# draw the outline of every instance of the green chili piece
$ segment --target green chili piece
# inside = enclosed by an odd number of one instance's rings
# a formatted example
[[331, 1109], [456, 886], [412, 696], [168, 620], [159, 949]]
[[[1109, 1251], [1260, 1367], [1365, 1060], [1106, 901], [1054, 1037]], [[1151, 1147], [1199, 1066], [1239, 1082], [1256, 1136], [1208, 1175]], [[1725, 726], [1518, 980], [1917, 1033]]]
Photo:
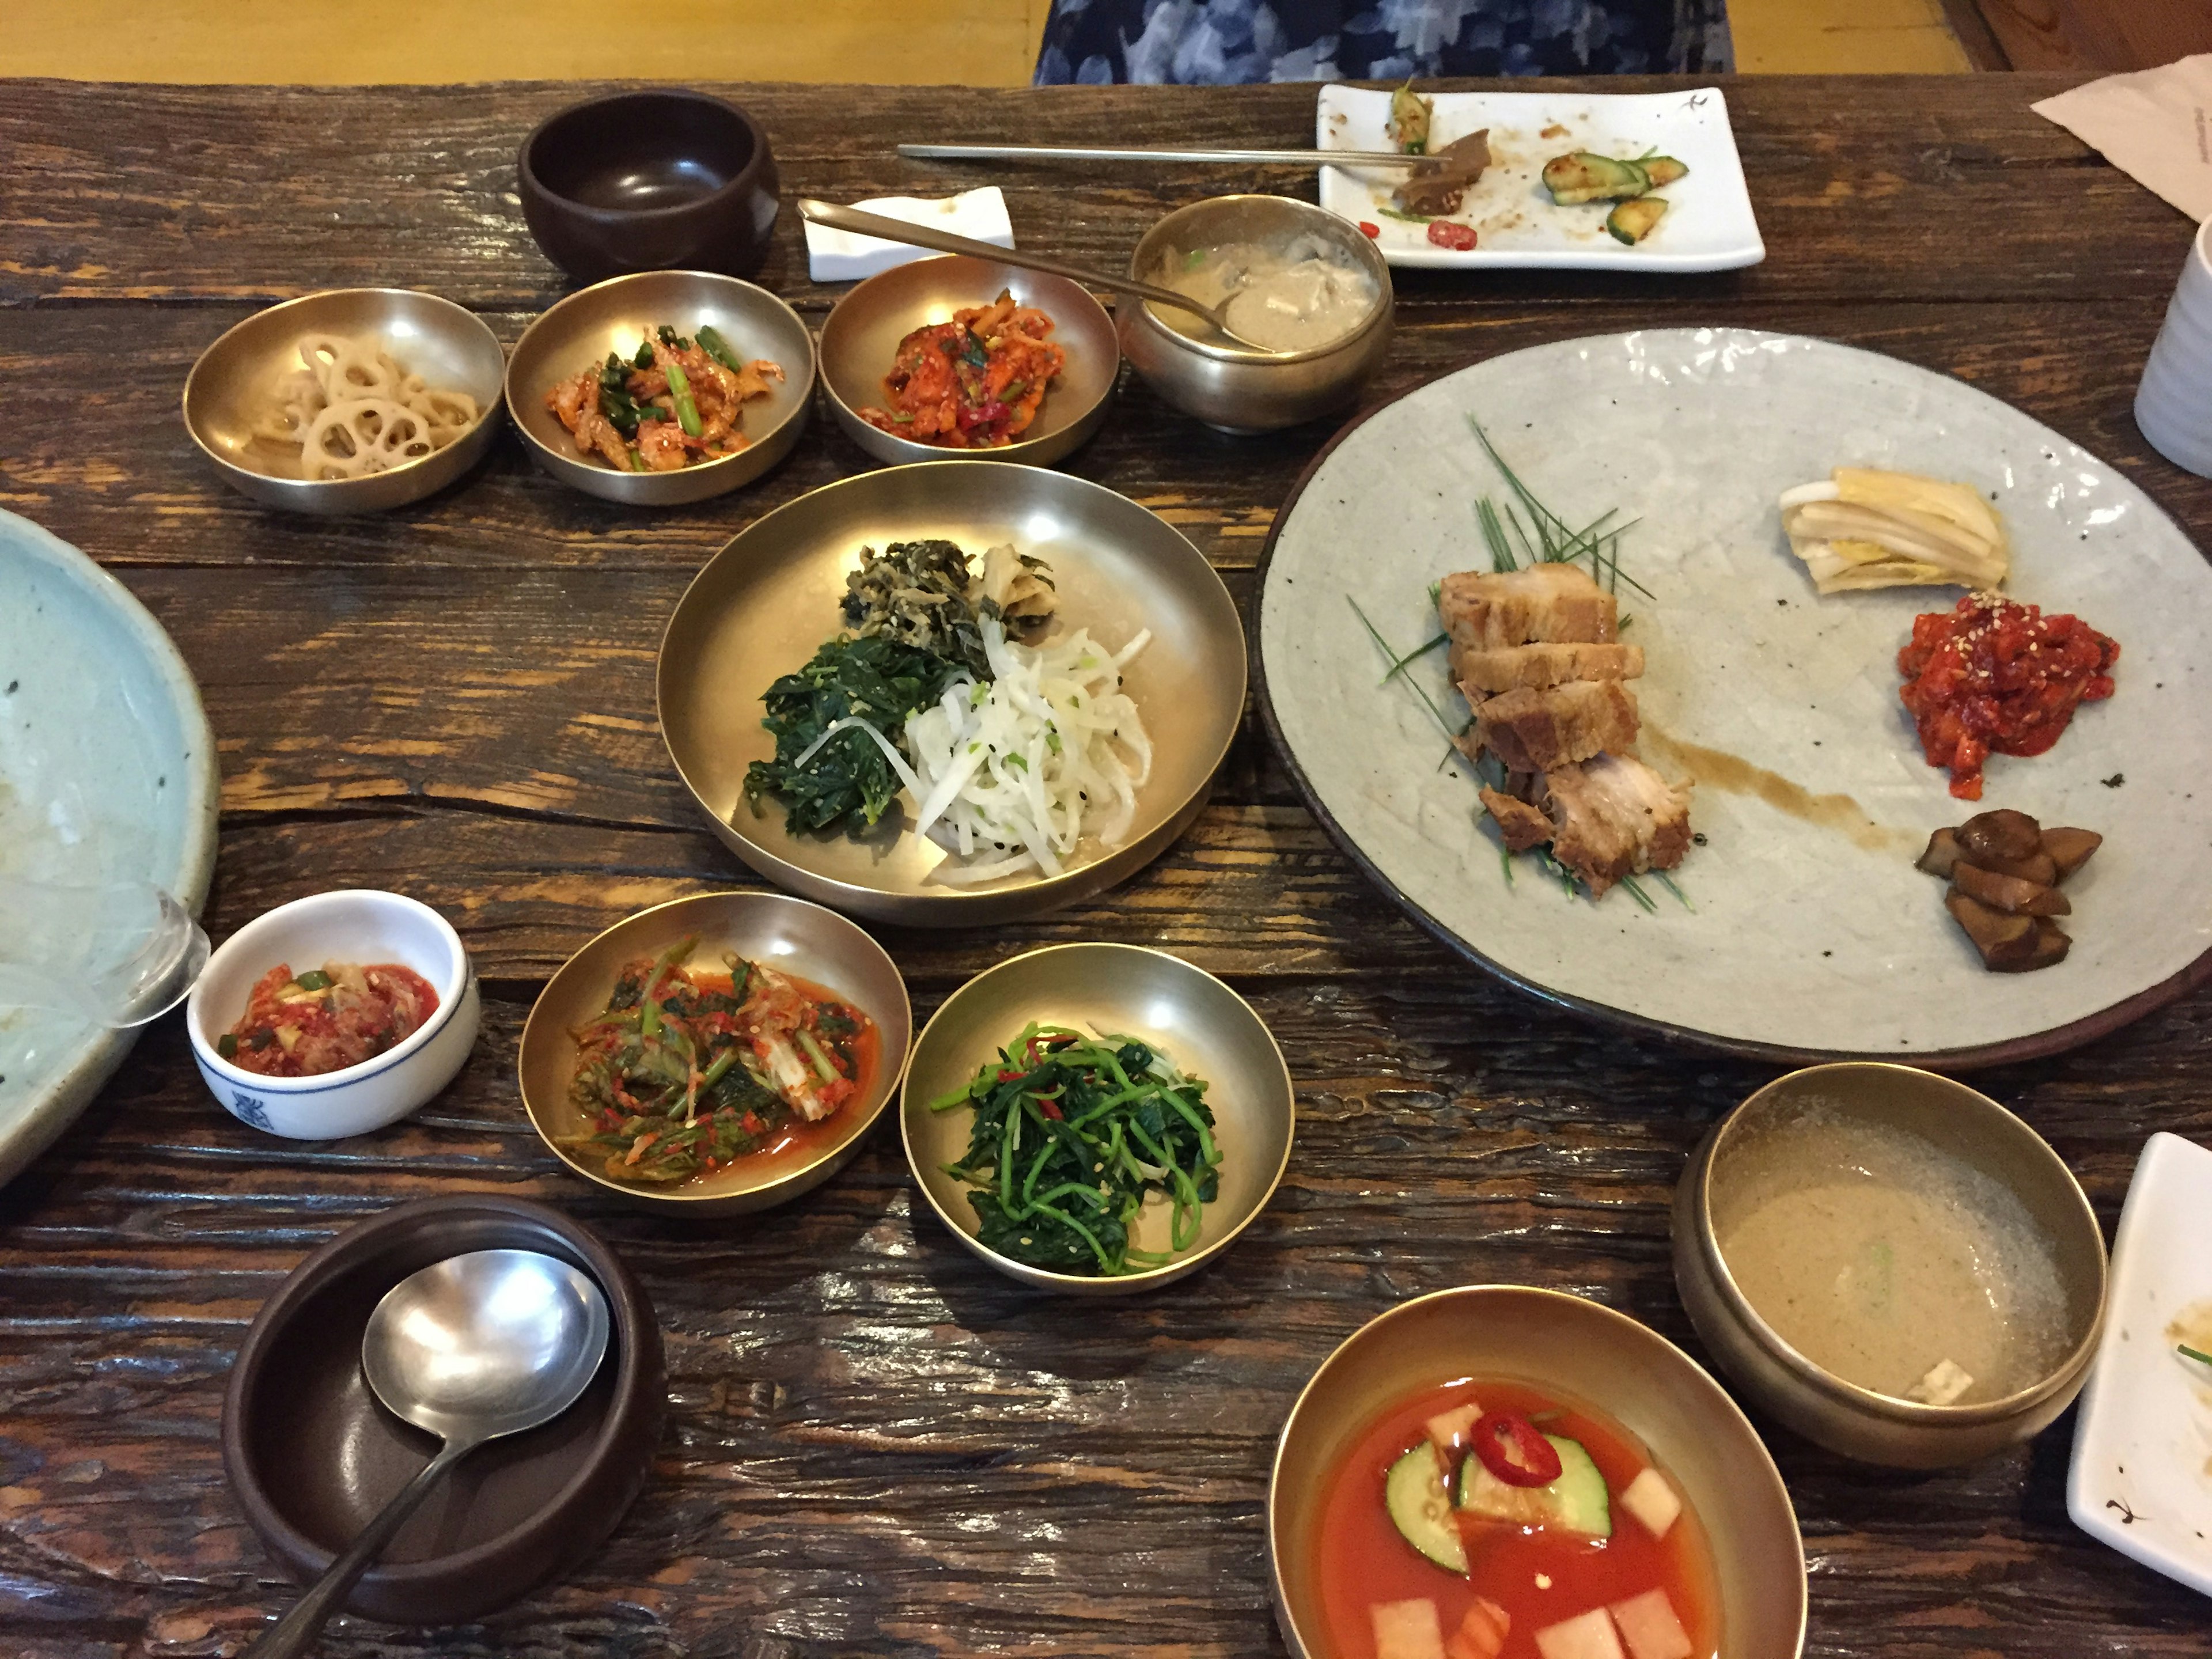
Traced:
[[317, 991], [328, 988], [332, 982], [330, 975], [319, 969], [313, 969], [295, 976], [295, 981], [303, 991]]
[[216, 1050], [221, 1057], [226, 1060], [234, 1059], [238, 1048], [238, 1038], [234, 1033], [224, 1033], [217, 1039]]

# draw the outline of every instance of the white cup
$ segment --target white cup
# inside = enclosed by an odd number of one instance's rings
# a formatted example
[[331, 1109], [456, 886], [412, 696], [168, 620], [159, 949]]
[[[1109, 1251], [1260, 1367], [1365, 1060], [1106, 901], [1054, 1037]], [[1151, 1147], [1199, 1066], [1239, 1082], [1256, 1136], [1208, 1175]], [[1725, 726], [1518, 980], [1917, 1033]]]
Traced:
[[2146, 440], [2167, 459], [2194, 473], [2212, 477], [2212, 219], [2200, 227], [2147, 364], [2134, 407], [2136, 422]]

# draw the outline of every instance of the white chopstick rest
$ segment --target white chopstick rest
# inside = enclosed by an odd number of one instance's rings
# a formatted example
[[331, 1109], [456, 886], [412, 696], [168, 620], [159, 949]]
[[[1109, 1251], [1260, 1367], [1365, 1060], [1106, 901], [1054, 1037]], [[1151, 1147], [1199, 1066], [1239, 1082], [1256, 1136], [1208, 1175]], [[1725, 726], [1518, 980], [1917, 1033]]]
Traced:
[[[851, 204], [857, 209], [915, 224], [923, 224], [1012, 250], [1015, 244], [1003, 192], [996, 186], [986, 186], [947, 198], [884, 198]], [[816, 282], [843, 282], [863, 278], [912, 261], [937, 256], [927, 250], [811, 223], [805, 223], [811, 277]]]

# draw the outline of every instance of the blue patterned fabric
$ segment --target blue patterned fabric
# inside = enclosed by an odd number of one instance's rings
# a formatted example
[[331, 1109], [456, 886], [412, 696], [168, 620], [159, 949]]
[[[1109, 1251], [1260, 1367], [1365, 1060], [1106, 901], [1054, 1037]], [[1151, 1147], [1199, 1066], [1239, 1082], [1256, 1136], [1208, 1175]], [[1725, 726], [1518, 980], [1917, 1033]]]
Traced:
[[1733, 68], [1724, 0], [1054, 0], [1035, 76], [1036, 84], [1226, 84], [1270, 82], [1662, 72], [1716, 74]]

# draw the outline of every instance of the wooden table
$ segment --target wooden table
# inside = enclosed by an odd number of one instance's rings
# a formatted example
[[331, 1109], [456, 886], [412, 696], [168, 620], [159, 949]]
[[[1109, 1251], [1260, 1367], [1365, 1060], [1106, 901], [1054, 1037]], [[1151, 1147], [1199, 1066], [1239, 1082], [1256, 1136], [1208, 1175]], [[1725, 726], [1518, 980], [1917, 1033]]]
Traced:
[[[564, 286], [519, 222], [514, 149], [574, 86], [298, 91], [8, 83], [0, 88], [0, 499], [96, 556], [161, 617], [198, 675], [222, 750], [224, 808], [213, 933], [302, 893], [348, 884], [395, 887], [438, 905], [460, 927], [485, 982], [485, 1034], [456, 1086], [398, 1129], [329, 1146], [275, 1141], [215, 1109], [173, 1020], [153, 1032], [93, 1111], [0, 1197], [0, 1648], [43, 1659], [233, 1653], [289, 1595], [223, 1485], [216, 1437], [224, 1371], [253, 1311], [303, 1254], [352, 1221], [407, 1195], [486, 1188], [546, 1199], [599, 1227], [642, 1275], [666, 1328], [672, 1422], [645, 1495], [589, 1567], [477, 1628], [428, 1637], [356, 1623], [333, 1632], [326, 1653], [690, 1656], [1255, 1654], [1280, 1651], [1267, 1610], [1262, 1498], [1273, 1437], [1299, 1385], [1341, 1337], [1407, 1295], [1468, 1281], [1522, 1280], [1593, 1295], [1698, 1351], [1670, 1282], [1668, 1202], [1688, 1148], [1769, 1071], [1613, 1033], [1486, 981], [1402, 918], [1336, 854], [1250, 723], [1203, 818], [1157, 866], [1116, 893], [1049, 920], [980, 934], [884, 932], [924, 1014], [970, 974], [1039, 942], [1103, 937], [1162, 944], [1224, 975], [1255, 1002], [1285, 1048], [1300, 1088], [1297, 1150], [1274, 1205], [1220, 1264], [1164, 1295], [1101, 1310], [1024, 1293], [969, 1257], [919, 1207], [889, 1126], [823, 1190], [769, 1217], [690, 1230], [638, 1219], [557, 1170], [522, 1118], [512, 1069], [520, 1023], [549, 973], [593, 931], [648, 902], [750, 879], [696, 819], [654, 729], [652, 669], [661, 623], [699, 563], [756, 514], [870, 464], [821, 416], [790, 463], [755, 488], [690, 510], [624, 513], [554, 486], [505, 434], [480, 474], [419, 507], [350, 524], [263, 513], [221, 486], [179, 427], [178, 388], [199, 349], [260, 304], [330, 285], [407, 284], [471, 304], [510, 341]], [[1588, 332], [1707, 321], [1826, 334], [1948, 371], [2014, 402], [2127, 471], [2201, 537], [2212, 532], [2212, 489], [2145, 449], [2129, 403], [2191, 234], [2180, 216], [2027, 108], [2063, 76], [1757, 80], [1727, 89], [1770, 255], [1756, 270], [1696, 279], [1407, 273], [1380, 399], [1491, 353]], [[2081, 1535], [2063, 1508], [2070, 1419], [2027, 1449], [1962, 1472], [1911, 1478], [1857, 1469], [1763, 1424], [1798, 1505], [1812, 1571], [1814, 1655], [2208, 1654], [2206, 1603]], [[739, 90], [773, 136], [788, 196], [947, 190], [977, 175], [894, 160], [900, 138], [1305, 143], [1311, 88], [1006, 92], [779, 87]], [[2212, 994], [2201, 992], [2075, 1055], [1978, 1079], [2057, 1144], [2111, 1224], [2144, 1136], [2160, 1127], [2212, 1139]], [[1073, 466], [1175, 522], [1216, 562], [1243, 605], [1272, 513], [1327, 430], [1232, 441], [1172, 415], [1136, 383]], [[1306, 175], [1137, 168], [1092, 176], [1000, 171], [1024, 245], [1111, 264], [1171, 204], [1237, 187], [1310, 191]], [[762, 278], [818, 323], [835, 294], [811, 284], [790, 216]]]

